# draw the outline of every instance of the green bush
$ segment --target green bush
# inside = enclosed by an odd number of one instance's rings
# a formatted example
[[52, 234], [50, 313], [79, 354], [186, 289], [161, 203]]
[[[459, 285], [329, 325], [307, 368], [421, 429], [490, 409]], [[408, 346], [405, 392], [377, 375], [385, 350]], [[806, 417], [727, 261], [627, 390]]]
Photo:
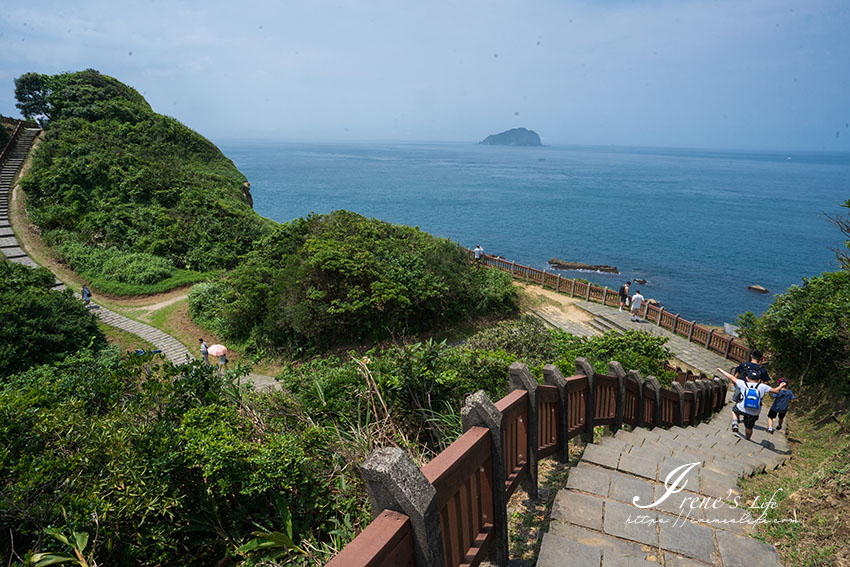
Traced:
[[664, 370], [664, 365], [671, 355], [670, 351], [664, 345], [669, 340], [665, 337], [654, 336], [644, 332], [633, 330], [627, 330], [622, 335], [612, 331], [597, 337], [578, 337], [562, 331], [552, 331], [556, 341], [559, 357], [556, 364], [565, 376], [573, 375], [575, 371], [575, 357], [587, 357], [598, 373], [604, 374], [608, 373], [608, 361], [619, 361], [625, 370], [638, 370], [644, 377], [652, 375], [659, 379], [662, 385], [669, 386], [675, 377], [675, 373]]
[[[154, 113], [140, 94], [111, 77], [90, 70], [49, 76], [26, 74], [28, 87], [16, 94], [20, 100], [35, 97], [38, 108], [46, 110], [51, 126], [34, 155], [32, 169], [22, 182], [32, 220], [48, 234], [64, 231], [73, 235], [74, 242], [66, 245], [64, 255], [80, 257], [90, 255], [92, 250], [115, 250], [124, 255], [142, 254], [123, 261], [114, 260], [107, 268], [118, 268], [114, 272], [102, 267], [103, 258], [91, 258], [89, 270], [100, 281], [134, 285], [153, 285], [175, 277], [174, 268], [202, 272], [231, 268], [255, 240], [268, 233], [272, 223], [253, 212], [242, 193], [245, 178], [212, 143], [171, 118]], [[53, 240], [69, 240], [65, 235]]]
[[93, 347], [98, 348], [105, 345], [105, 337], [97, 326], [96, 318], [69, 290], [53, 291], [54, 277], [48, 270], [41, 268], [34, 270], [22, 265], [10, 262], [0, 258], [0, 354], [0, 378], [22, 371], [33, 365], [52, 362], [63, 358], [66, 354]]
[[850, 389], [850, 271], [824, 273], [815, 277], [804, 279], [802, 285], [793, 285], [780, 295], [761, 317], [757, 318], [749, 311], [739, 319], [742, 334], [752, 346], [771, 353], [771, 374], [797, 376], [802, 384], [818, 384], [839, 388], [843, 391]]
[[545, 364], [554, 362], [559, 356], [558, 346], [554, 334], [547, 330], [541, 321], [535, 317], [529, 316], [524, 316], [518, 320], [509, 320], [478, 332], [467, 341], [466, 346], [471, 349], [480, 349], [488, 351], [502, 351], [514, 356], [520, 361], [531, 367], [541, 367]]
[[492, 312], [502, 313], [516, 308], [516, 295], [508, 278], [470, 265], [467, 252], [458, 245], [410, 227], [394, 225], [346, 211], [337, 211], [327, 215], [313, 215], [284, 224], [262, 241], [226, 279], [214, 317], [221, 319], [228, 338], [240, 342], [254, 342], [257, 346], [296, 351], [323, 349], [335, 345], [380, 339], [429, 329]]

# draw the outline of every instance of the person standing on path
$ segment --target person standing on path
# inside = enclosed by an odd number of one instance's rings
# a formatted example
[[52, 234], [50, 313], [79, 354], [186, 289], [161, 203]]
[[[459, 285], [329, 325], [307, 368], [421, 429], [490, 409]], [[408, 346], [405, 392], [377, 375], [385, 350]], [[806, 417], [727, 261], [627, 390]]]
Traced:
[[205, 362], [207, 367], [211, 366], [210, 361], [209, 363], [208, 347], [206, 343], [203, 338], [199, 338], [200, 347], [200, 351]]
[[777, 387], [772, 388], [767, 384], [754, 381], [748, 382], [741, 379], [736, 379], [736, 377], [720, 368], [716, 369], [729, 379], [733, 380], [737, 387], [744, 393], [742, 400], [735, 405], [732, 410], [734, 416], [732, 426], [734, 432], [738, 432], [738, 418], [743, 417], [745, 429], [745, 436], [747, 440], [751, 439], [754, 426], [759, 416], [761, 407], [761, 401], [766, 393], [776, 394], [786, 387], [787, 383], [782, 381]]
[[83, 285], [81, 291], [81, 295], [85, 305], [88, 308], [90, 305], [92, 295], [90, 290], [88, 289], [86, 285]]
[[[732, 372], [734, 376], [733, 380], [742, 380], [746, 383], [751, 382], [756, 384], [761, 383], [770, 384], [770, 378], [766, 369], [762, 366], [763, 352], [757, 349], [752, 349], [749, 354], [750, 360], [739, 364]], [[733, 394], [732, 401], [736, 404], [741, 401], [745, 390], [742, 390], [736, 387]], [[736, 420], [736, 416], [733, 405], [733, 421]]]
[[484, 250], [479, 243], [473, 250], [474, 258], [476, 263], [480, 262], [482, 257], [484, 254]]
[[641, 295], [640, 290], [637, 290], [635, 294], [631, 297], [631, 313], [632, 315], [631, 320], [635, 322], [640, 322], [640, 309], [645, 298]]
[[623, 311], [623, 307], [628, 307], [629, 297], [629, 287], [632, 282], [628, 281], [619, 288], [619, 299], [620, 303], [619, 310], [621, 312]]

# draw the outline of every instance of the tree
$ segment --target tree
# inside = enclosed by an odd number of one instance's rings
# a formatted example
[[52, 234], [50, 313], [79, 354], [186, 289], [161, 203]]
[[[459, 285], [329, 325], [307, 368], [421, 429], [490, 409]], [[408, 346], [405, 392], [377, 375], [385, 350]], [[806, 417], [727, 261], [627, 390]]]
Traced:
[[105, 345], [104, 335], [99, 329], [94, 315], [67, 290], [61, 292], [50, 290], [55, 280], [48, 270], [41, 268], [35, 270], [4, 260], [0, 260], [0, 352], [0, 378], [22, 371], [36, 364], [50, 363], [63, 358], [66, 354], [91, 347], [101, 347]]
[[21, 112], [24, 117], [28, 119], [38, 115], [50, 115], [50, 105], [48, 101], [48, 96], [50, 92], [49, 83], [49, 76], [32, 72], [26, 73], [15, 79], [15, 98], [19, 101], [15, 105]]
[[[837, 258], [844, 270], [850, 270], [850, 215], [846, 216], [837, 216], [825, 215], [828, 221], [835, 225], [848, 238], [845, 242], [845, 249], [834, 249]], [[850, 209], [850, 198], [840, 206]]]

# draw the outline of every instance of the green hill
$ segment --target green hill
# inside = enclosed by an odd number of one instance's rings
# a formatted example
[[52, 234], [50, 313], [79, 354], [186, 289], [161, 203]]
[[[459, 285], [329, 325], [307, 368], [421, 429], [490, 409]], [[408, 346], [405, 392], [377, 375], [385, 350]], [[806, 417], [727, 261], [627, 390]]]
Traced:
[[246, 179], [214, 144], [174, 119], [155, 113], [139, 93], [117, 80], [93, 70], [48, 76], [30, 73], [15, 80], [18, 105], [27, 117], [41, 112], [48, 116], [47, 136], [35, 153], [32, 169], [23, 182], [31, 218], [42, 229], [47, 240], [70, 265], [103, 291], [132, 294], [158, 291], [203, 278], [202, 272], [234, 267], [239, 255], [249, 251], [254, 241], [268, 233], [273, 223], [253, 212], [241, 188]]

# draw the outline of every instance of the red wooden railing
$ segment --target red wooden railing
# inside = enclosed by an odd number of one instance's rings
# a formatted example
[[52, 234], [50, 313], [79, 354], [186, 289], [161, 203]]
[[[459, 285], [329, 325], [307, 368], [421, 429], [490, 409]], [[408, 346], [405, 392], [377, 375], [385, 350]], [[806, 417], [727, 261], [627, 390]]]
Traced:
[[[565, 278], [557, 274], [522, 265], [494, 256], [484, 255], [481, 261], [483, 265], [511, 273], [515, 278], [530, 282], [538, 283], [542, 286], [552, 288], [559, 292], [601, 303], [612, 307], [619, 305], [619, 299], [616, 291], [577, 280]], [[668, 312], [659, 306], [645, 303], [641, 308], [640, 314], [648, 320], [679, 335], [699, 344], [729, 359], [741, 362], [746, 361], [749, 350], [739, 339], [710, 334], [707, 328]]]
[[508, 497], [513, 494], [528, 472], [528, 435], [527, 431], [528, 415], [528, 393], [524, 390], [515, 390], [494, 404], [502, 415], [502, 433], [503, 449], [505, 456], [505, 487]]
[[[493, 405], [501, 416], [502, 456], [494, 462], [491, 429], [479, 426], [470, 427], [459, 439], [421, 468], [422, 476], [433, 486], [438, 510], [442, 553], [447, 567], [476, 566], [482, 561], [496, 532], [496, 500], [504, 495], [503, 505], [524, 479], [537, 479], [536, 469], [531, 473], [530, 468], [537, 460], [531, 458], [532, 449], [536, 450], [537, 459], [562, 452], [570, 438], [586, 432], [592, 440], [591, 426], [624, 424], [651, 428], [657, 426], [690, 425], [703, 418], [704, 409], [708, 403], [712, 412], [720, 411], [725, 399], [725, 383], [718, 380], [701, 380], [685, 390], [661, 388], [653, 378], [643, 383], [641, 377], [594, 374], [590, 376], [580, 374], [560, 379], [562, 386], [536, 384], [534, 397], [525, 389], [515, 389]], [[404, 514], [384, 511], [328, 565], [332, 567], [400, 566], [415, 567], [416, 538], [412, 533], [411, 521]], [[504, 467], [504, 486], [497, 488], [494, 481], [494, 466]], [[537, 446], [530, 445], [532, 433], [528, 424], [536, 422]], [[530, 407], [531, 399], [536, 399], [536, 408]], [[567, 414], [562, 421], [561, 407]]]

